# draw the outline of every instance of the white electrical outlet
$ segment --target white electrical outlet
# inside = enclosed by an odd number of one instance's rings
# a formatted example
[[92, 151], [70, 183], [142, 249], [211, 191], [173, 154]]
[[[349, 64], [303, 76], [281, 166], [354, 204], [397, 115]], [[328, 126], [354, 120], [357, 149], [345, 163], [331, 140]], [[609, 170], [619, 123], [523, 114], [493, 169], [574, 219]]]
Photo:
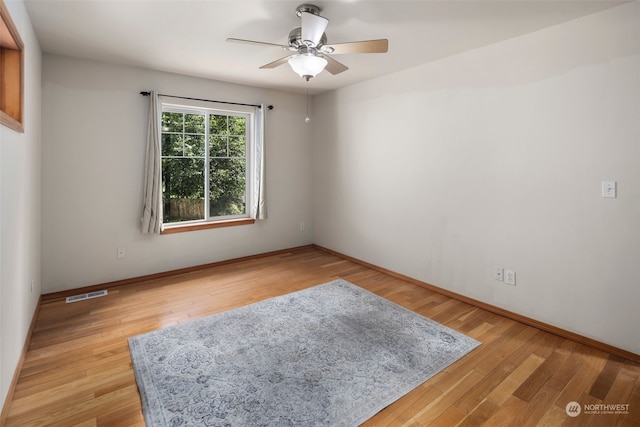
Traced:
[[511, 285], [516, 285], [516, 275], [515, 271], [509, 270], [505, 270], [505, 283]]
[[305, 229], [305, 223], [303, 222], [301, 222], [299, 227], [300, 231], [304, 231]]
[[121, 259], [126, 257], [126, 249], [122, 247], [121, 247], [117, 249], [117, 259]]
[[495, 267], [494, 274], [494, 279], [497, 281], [504, 281], [504, 272], [503, 268], [499, 267]]

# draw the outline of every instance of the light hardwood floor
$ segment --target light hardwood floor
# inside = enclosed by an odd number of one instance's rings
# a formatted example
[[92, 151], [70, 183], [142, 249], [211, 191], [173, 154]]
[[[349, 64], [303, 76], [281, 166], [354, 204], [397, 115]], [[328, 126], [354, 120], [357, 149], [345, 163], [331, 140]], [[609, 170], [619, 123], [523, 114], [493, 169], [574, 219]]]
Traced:
[[[640, 426], [640, 367], [636, 364], [458, 301], [312, 247], [307, 247], [261, 258], [251, 259], [178, 276], [147, 281], [109, 290], [107, 297], [67, 304], [63, 301], [49, 301], [42, 304], [6, 420], [7, 426], [144, 426], [140, 400], [133, 374], [127, 341], [128, 337], [194, 319], [323, 283], [340, 277], [481, 341], [481, 346], [370, 419], [365, 426], [544, 425], [549, 426]], [[582, 414], [574, 418], [566, 416], [565, 407], [571, 401], [586, 404], [629, 404], [629, 415]]]

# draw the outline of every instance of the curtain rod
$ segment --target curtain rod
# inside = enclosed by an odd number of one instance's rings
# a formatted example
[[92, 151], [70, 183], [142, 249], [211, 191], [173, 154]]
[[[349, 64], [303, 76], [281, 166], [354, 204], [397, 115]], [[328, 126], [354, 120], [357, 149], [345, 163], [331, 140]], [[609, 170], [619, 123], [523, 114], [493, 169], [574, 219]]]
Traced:
[[[188, 97], [172, 95], [164, 94], [158, 94], [158, 96], [161, 96], [182, 99], [200, 101], [211, 102], [234, 105], [249, 106], [254, 107], [261, 108], [261, 105], [244, 103], [229, 102], [223, 101], [212, 100], [199, 98]], [[140, 94], [144, 96], [149, 96], [151, 92], [147, 91], [141, 91]], [[269, 105], [266, 107], [270, 110], [274, 109], [273, 105]]]

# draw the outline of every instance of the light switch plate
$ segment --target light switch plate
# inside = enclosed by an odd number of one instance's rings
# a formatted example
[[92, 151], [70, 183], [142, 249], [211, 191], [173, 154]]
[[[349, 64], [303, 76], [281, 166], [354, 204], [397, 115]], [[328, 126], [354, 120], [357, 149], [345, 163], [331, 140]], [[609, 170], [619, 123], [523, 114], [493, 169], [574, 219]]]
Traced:
[[602, 197], [605, 198], [616, 198], [617, 194], [617, 185], [616, 181], [602, 181]]

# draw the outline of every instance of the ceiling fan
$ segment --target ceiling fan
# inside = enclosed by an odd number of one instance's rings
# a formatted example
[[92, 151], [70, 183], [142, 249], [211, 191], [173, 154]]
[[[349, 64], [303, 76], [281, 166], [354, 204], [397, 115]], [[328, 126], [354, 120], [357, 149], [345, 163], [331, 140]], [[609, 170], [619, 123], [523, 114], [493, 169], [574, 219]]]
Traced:
[[301, 4], [296, 10], [296, 14], [301, 20], [301, 26], [290, 31], [287, 45], [233, 38], [228, 38], [226, 41], [279, 47], [294, 53], [264, 65], [260, 69], [275, 68], [287, 62], [295, 72], [308, 81], [326, 68], [331, 74], [335, 75], [348, 70], [347, 66], [333, 59], [330, 55], [360, 53], [384, 53], [388, 51], [388, 39], [383, 39], [327, 44], [327, 38], [325, 33], [329, 20], [319, 15], [321, 10], [318, 6], [311, 4]]

